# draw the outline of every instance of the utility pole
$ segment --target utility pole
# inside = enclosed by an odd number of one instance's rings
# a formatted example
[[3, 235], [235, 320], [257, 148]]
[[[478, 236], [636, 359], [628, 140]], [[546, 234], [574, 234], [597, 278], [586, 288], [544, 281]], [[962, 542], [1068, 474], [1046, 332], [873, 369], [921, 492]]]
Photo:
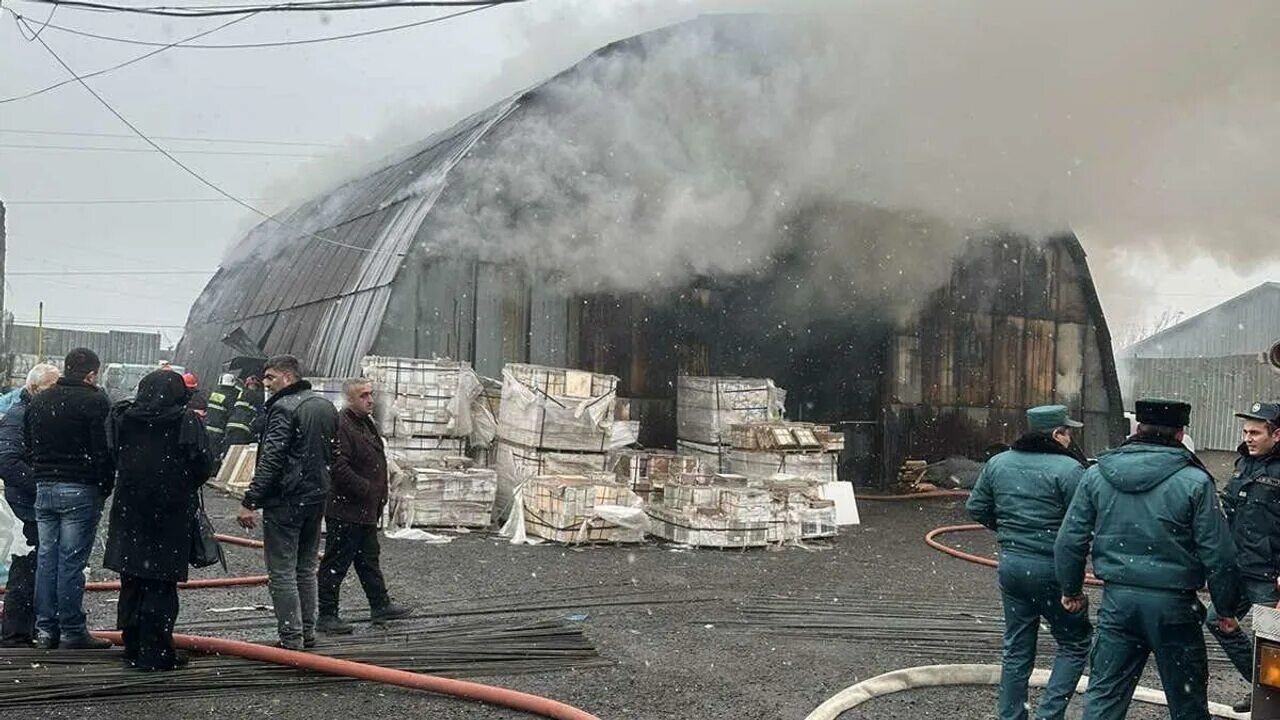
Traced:
[[41, 300], [38, 305], [38, 320], [36, 342], [36, 354], [39, 362], [44, 362], [44, 346], [43, 323], [43, 303]]

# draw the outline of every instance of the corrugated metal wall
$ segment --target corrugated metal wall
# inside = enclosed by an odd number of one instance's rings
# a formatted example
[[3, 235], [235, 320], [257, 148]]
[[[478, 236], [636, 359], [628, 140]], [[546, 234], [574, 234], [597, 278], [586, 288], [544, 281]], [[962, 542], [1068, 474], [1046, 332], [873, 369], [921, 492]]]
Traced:
[[1240, 441], [1240, 422], [1233, 413], [1245, 411], [1256, 401], [1266, 399], [1280, 399], [1280, 373], [1261, 361], [1257, 353], [1224, 357], [1190, 358], [1141, 358], [1128, 360], [1134, 381], [1135, 397], [1158, 397], [1184, 400], [1193, 406], [1189, 431], [1198, 449], [1231, 451], [1236, 449]]
[[1264, 351], [1280, 337], [1280, 283], [1264, 283], [1254, 289], [1122, 350], [1118, 355], [1122, 357], [1169, 358], [1226, 357]]
[[1011, 237], [978, 244], [958, 262], [950, 284], [936, 294], [927, 310], [895, 336], [885, 391], [887, 399], [882, 432], [884, 475], [889, 478], [904, 457], [939, 459], [951, 453], [979, 457], [991, 444], [1012, 442], [1025, 430], [1024, 409], [1043, 404], [1065, 404], [1086, 423], [1082, 441], [1091, 452], [1107, 448], [1123, 437], [1123, 416], [1109, 336], [1078, 241], [1070, 236], [1039, 244]]
[[[147, 333], [123, 331], [113, 331], [103, 332], [45, 327], [43, 331], [43, 345], [45, 358], [59, 359], [73, 348], [86, 347], [96, 352], [104, 363], [115, 362], [124, 363], [149, 364], [159, 362], [161, 337], [158, 333]], [[34, 356], [37, 349], [38, 326], [14, 324], [9, 341], [8, 352]]]

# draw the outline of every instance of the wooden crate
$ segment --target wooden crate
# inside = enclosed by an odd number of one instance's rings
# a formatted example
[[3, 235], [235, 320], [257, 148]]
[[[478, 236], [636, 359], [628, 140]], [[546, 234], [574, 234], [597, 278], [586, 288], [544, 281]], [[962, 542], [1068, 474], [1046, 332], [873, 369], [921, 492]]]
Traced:
[[256, 466], [257, 452], [257, 444], [230, 445], [219, 471], [213, 482], [214, 486], [238, 498], [243, 498], [253, 478]]

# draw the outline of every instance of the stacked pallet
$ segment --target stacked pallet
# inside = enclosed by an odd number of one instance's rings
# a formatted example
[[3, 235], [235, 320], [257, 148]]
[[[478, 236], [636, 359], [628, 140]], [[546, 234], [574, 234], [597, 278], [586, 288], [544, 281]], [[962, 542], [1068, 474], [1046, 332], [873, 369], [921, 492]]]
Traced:
[[642, 542], [648, 526], [640, 498], [608, 473], [594, 473], [589, 475], [544, 475], [531, 478], [522, 489], [523, 518], [527, 534], [562, 543]]
[[229, 446], [218, 473], [212, 481], [214, 486], [238, 498], [243, 498], [253, 478], [256, 465], [257, 453], [257, 444], [246, 444]]
[[700, 472], [701, 464], [698, 458], [665, 451], [639, 450], [626, 449], [616, 452], [614, 456], [614, 471], [618, 481], [625, 484], [647, 503], [656, 503], [660, 502], [664, 488], [673, 477]]
[[773, 422], [782, 420], [786, 393], [770, 380], [733, 377], [712, 377], [680, 376], [677, 385], [677, 427], [678, 449], [681, 454], [697, 456], [705, 467], [722, 470], [724, 451], [731, 446], [731, 428], [736, 425]]
[[490, 469], [476, 468], [453, 468], [449, 469], [417, 468], [413, 475], [413, 497], [410, 505], [412, 512], [405, 524], [414, 526], [483, 528], [490, 526], [497, 486], [496, 472]]
[[374, 421], [389, 450], [404, 465], [415, 468], [437, 466], [448, 459], [465, 456], [469, 440], [484, 442], [482, 426], [492, 427], [493, 422], [483, 398], [483, 383], [467, 363], [449, 360], [367, 356], [362, 361], [364, 376], [372, 384], [375, 398]]
[[607, 472], [615, 414], [617, 377], [576, 370], [521, 364], [507, 364], [503, 371], [502, 395], [497, 430], [498, 513], [511, 506], [515, 488], [530, 478], [541, 476], [572, 476], [595, 472]]
[[650, 504], [647, 509], [653, 533], [670, 541], [703, 547], [724, 548], [763, 547], [769, 543], [774, 499], [767, 490], [752, 486], [746, 477], [722, 474], [691, 474], [672, 478], [666, 486], [660, 503]]
[[842, 438], [838, 443], [829, 427], [782, 421], [759, 423], [743, 423], [732, 426], [729, 436], [730, 444], [720, 453], [724, 470], [756, 478], [766, 478], [781, 474], [816, 482], [832, 482], [837, 480], [839, 449], [843, 448]]
[[832, 537], [838, 533], [836, 503], [823, 495], [824, 483], [797, 477], [776, 476], [763, 482], [772, 499], [770, 535], [770, 542], [781, 543]]

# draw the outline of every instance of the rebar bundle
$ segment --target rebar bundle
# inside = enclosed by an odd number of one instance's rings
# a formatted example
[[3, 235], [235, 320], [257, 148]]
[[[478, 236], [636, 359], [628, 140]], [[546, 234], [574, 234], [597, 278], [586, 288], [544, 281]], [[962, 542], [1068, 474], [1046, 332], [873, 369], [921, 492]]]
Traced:
[[[0, 658], [0, 703], [6, 707], [112, 701], [133, 701], [148, 697], [208, 698], [242, 693], [257, 688], [294, 689], [352, 680], [221, 656], [195, 656], [185, 669], [168, 672], [142, 672], [124, 667], [120, 651], [84, 651], [7, 650]], [[607, 665], [580, 630], [557, 621], [542, 621], [504, 626], [475, 622], [326, 640], [317, 652], [339, 658], [416, 672], [455, 677], [524, 674]]]

